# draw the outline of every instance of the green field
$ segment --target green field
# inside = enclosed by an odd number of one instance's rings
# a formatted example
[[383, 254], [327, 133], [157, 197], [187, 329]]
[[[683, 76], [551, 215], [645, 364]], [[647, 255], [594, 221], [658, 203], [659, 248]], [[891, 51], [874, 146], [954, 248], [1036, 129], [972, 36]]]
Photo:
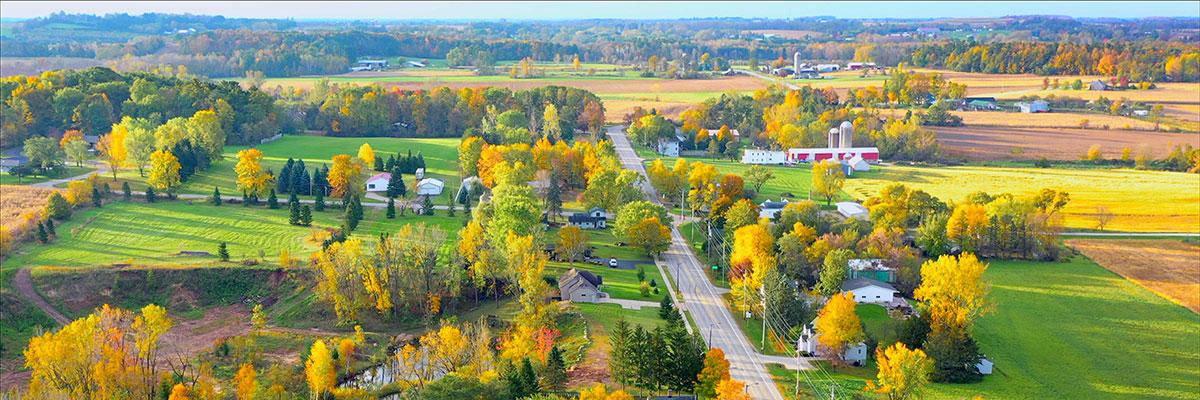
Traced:
[[[982, 352], [995, 362], [995, 373], [979, 383], [959, 385], [934, 384], [926, 397], [937, 399], [967, 398], [978, 394], [988, 398], [1025, 399], [1067, 398], [1141, 398], [1174, 399], [1195, 398], [1200, 389], [1200, 344], [1195, 333], [1200, 327], [1200, 316], [1165, 300], [1082, 257], [1067, 262], [1053, 263], [1013, 261], [991, 261], [986, 276], [991, 285], [995, 312], [978, 321], [974, 334]], [[858, 368], [832, 373], [833, 377], [852, 390], [861, 389], [864, 377], [873, 377], [873, 371]], [[777, 382], [793, 388], [794, 374], [776, 374]]]
[[638, 325], [651, 329], [663, 323], [663, 320], [658, 316], [658, 307], [644, 307], [638, 310], [626, 310], [615, 304], [574, 303], [573, 305], [592, 325], [610, 329], [615, 326], [618, 320], [623, 319], [631, 325]]
[[637, 280], [637, 269], [624, 269], [610, 268], [606, 266], [580, 262], [576, 262], [573, 266], [566, 262], [550, 262], [546, 270], [546, 275], [556, 278], [569, 269], [573, 267], [579, 270], [586, 270], [603, 278], [602, 291], [609, 294], [610, 298], [658, 302], [667, 293], [665, 284], [657, 268], [651, 264], [640, 265], [644, 268], [647, 283], [654, 279], [659, 290], [659, 294], [653, 294], [653, 287], [648, 298], [640, 295], [640, 281]]
[[[442, 199], [448, 198], [451, 192], [457, 189], [458, 183], [457, 138], [364, 138], [301, 136], [285, 136], [278, 140], [255, 147], [263, 152], [263, 167], [279, 173], [289, 157], [304, 160], [309, 174], [322, 165], [330, 165], [333, 155], [346, 154], [356, 157], [359, 146], [368, 142], [375, 152], [386, 160], [392, 154], [407, 155], [409, 150], [415, 155], [422, 154], [426, 163], [426, 176], [443, 179], [447, 184]], [[199, 172], [180, 188], [179, 193], [211, 194], [214, 186], [219, 187], [223, 195], [240, 195], [236, 185], [236, 175], [234, 168], [237, 162], [236, 153], [248, 146], [226, 146], [222, 160], [216, 161], [206, 170]], [[140, 177], [135, 169], [123, 169], [118, 173], [119, 179], [130, 182], [135, 191], [145, 187], [144, 178]], [[405, 175], [405, 183], [411, 186], [414, 182], [413, 175]], [[114, 191], [120, 187], [114, 184]], [[442, 200], [435, 204], [445, 204]]]
[[34, 176], [26, 176], [19, 179], [15, 176], [5, 173], [0, 173], [0, 184], [7, 185], [24, 185], [44, 182], [49, 180], [72, 177], [84, 174], [95, 170], [94, 168], [69, 166], [66, 170], [60, 177]]
[[[275, 263], [281, 249], [288, 249], [293, 258], [303, 258], [320, 245], [307, 242], [306, 238], [314, 229], [339, 227], [342, 222], [342, 213], [332, 209], [322, 212], [314, 212], [314, 227], [289, 226], [287, 208], [272, 210], [263, 206], [249, 207], [227, 204], [219, 207], [200, 202], [173, 201], [150, 204], [135, 202], [118, 202], [77, 213], [57, 227], [58, 238], [49, 245], [27, 244], [3, 262], [5, 270], [28, 266], [95, 266], [122, 263], [178, 265], [216, 263], [216, 249], [219, 242], [227, 242], [232, 261], [259, 257], [261, 250], [267, 263]], [[397, 231], [402, 225], [420, 222], [434, 225], [446, 231], [448, 240], [453, 239], [465, 217], [460, 213], [455, 219], [441, 214], [433, 216], [407, 216], [386, 220], [381, 210], [367, 208], [365, 218], [353, 235], [367, 240], [374, 240], [380, 233]], [[207, 251], [215, 256], [186, 257], [174, 255], [182, 251]]]

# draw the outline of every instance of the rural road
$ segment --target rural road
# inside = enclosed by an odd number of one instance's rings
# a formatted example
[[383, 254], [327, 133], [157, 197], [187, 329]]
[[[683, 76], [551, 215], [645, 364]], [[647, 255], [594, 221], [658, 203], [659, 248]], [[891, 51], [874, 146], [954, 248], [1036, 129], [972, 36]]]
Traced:
[[30, 268], [22, 268], [18, 270], [13, 279], [12, 284], [17, 294], [24, 298], [37, 308], [60, 324], [64, 326], [72, 321], [69, 319], [43, 299], [33, 286], [30, 273]]
[[791, 82], [778, 80], [771, 77], [763, 74], [759, 72], [750, 70], [736, 70], [740, 73], [743, 73], [763, 79], [768, 81], [772, 83], [780, 83], [790, 89], [794, 90], [798, 90], [799, 86]]
[[102, 173], [107, 173], [108, 171], [107, 167], [100, 163], [91, 162], [90, 165], [96, 167], [96, 170], [79, 175], [70, 177], [48, 180], [43, 182], [35, 183], [28, 185], [32, 187], [53, 188], [57, 185], [68, 182], [87, 178], [92, 175]]
[[[749, 394], [755, 399], [784, 399], [765, 367], [763, 357], [756, 352], [725, 305], [720, 293], [704, 274], [703, 266], [691, 252], [689, 246], [676, 227], [672, 227], [671, 246], [659, 258], [674, 278], [685, 301], [676, 299], [676, 305], [689, 312], [710, 347], [722, 348], [730, 364], [730, 373], [733, 378], [745, 383]], [[642, 161], [633, 150], [621, 126], [608, 127], [607, 133], [621, 161], [623, 167], [646, 176]], [[658, 198], [647, 180], [643, 180], [643, 190], [652, 198]], [[786, 365], [795, 366], [794, 361]], [[808, 367], [804, 361], [802, 368]]]

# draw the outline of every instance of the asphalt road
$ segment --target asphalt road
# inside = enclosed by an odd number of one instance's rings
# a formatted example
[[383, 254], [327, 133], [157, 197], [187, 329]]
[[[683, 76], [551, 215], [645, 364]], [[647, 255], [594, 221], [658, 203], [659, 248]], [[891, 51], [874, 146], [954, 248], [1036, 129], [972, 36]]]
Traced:
[[[670, 248], [660, 257], [660, 261], [674, 278], [681, 295], [676, 305], [688, 311], [710, 346], [723, 349], [730, 364], [731, 377], [747, 384], [748, 393], [755, 399], [784, 399], [763, 364], [764, 358], [755, 351], [753, 346], [739, 328], [730, 312], [725, 306], [721, 296], [722, 291], [711, 284], [703, 272], [704, 265], [692, 254], [686, 241], [676, 227], [672, 227], [672, 242]], [[624, 168], [635, 171], [645, 176], [645, 170], [641, 160], [633, 150], [621, 126], [608, 127], [608, 133]], [[643, 190], [652, 198], [657, 198], [647, 179], [643, 184]], [[801, 361], [803, 367], [807, 366], [807, 361]]]

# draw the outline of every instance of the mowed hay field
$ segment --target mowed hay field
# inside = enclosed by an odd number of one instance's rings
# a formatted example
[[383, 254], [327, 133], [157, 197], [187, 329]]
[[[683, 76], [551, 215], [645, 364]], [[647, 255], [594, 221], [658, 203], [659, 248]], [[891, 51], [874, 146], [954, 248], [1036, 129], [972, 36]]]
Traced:
[[1061, 113], [1056, 112], [1048, 113], [1033, 113], [1029, 114], [1010, 112], [988, 111], [951, 111], [952, 114], [963, 118], [963, 123], [968, 126], [993, 126], [1016, 127], [1051, 128], [1079, 128], [1082, 122], [1086, 120], [1089, 127], [1102, 127], [1107, 126], [1114, 129], [1151, 130], [1155, 129], [1155, 123], [1123, 116], [1100, 114]]
[[[150, 204], [138, 202], [116, 202], [77, 213], [57, 227], [58, 238], [46, 245], [26, 245], [16, 250], [4, 263], [4, 269], [37, 266], [87, 267], [126, 263], [141, 265], [185, 265], [194, 266], [217, 262], [217, 245], [226, 241], [232, 261], [258, 259], [260, 250], [266, 263], [276, 264], [280, 250], [287, 249], [293, 258], [303, 259], [320, 245], [307, 240], [314, 231], [340, 227], [343, 213], [334, 209], [313, 213], [314, 223], [312, 227], [288, 225], [288, 207], [272, 210], [262, 206], [248, 207], [230, 204], [215, 206], [202, 202], [169, 201]], [[366, 208], [364, 219], [352, 235], [372, 242], [382, 233], [394, 233], [405, 224], [424, 223], [444, 230], [448, 239], [453, 238], [465, 219], [462, 213], [455, 217], [448, 217], [443, 213], [433, 216], [415, 216], [411, 214], [393, 219], [386, 219], [381, 209]], [[209, 252], [209, 256], [179, 256], [180, 251]]]
[[990, 194], [1010, 193], [1020, 196], [1031, 195], [1045, 187], [1070, 193], [1071, 201], [1063, 211], [1065, 227], [1073, 229], [1096, 229], [1095, 217], [1097, 206], [1105, 206], [1115, 216], [1105, 229], [1116, 231], [1145, 232], [1200, 232], [1200, 175], [1177, 172], [1145, 171], [1126, 169], [1087, 169], [980, 167], [969, 166], [945, 167], [882, 166], [871, 172], [859, 174], [845, 182], [844, 189], [850, 196], [861, 199], [877, 195], [882, 188], [893, 183], [899, 183], [925, 191], [945, 201], [961, 201], [973, 192], [984, 191]]
[[1188, 308], [1200, 314], [1200, 246], [1182, 241], [1169, 239], [1148, 240], [1073, 239], [1066, 241], [1067, 245], [1078, 250], [1102, 266], [1140, 285], [1170, 301]]
[[1128, 146], [1135, 157], [1144, 148], [1155, 158], [1161, 158], [1167, 155], [1175, 145], [1190, 144], [1194, 147], [1200, 147], [1200, 135], [1192, 133], [1174, 133], [1127, 130], [1108, 130], [1096, 128], [1025, 128], [990, 126], [968, 126], [964, 127], [929, 127], [937, 133], [939, 143], [946, 154], [973, 160], [1027, 160], [1045, 158], [1052, 160], [1080, 160], [1092, 145], [1100, 145], [1103, 158], [1120, 159], [1122, 150]]

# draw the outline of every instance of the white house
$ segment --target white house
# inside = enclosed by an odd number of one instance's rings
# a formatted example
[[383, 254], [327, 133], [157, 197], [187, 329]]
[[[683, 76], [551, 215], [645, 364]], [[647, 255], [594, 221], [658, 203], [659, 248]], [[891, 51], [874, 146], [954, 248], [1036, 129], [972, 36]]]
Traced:
[[773, 201], [767, 200], [761, 203], [760, 204], [759, 218], [774, 219], [777, 214], [779, 214], [788, 203], [784, 198], [779, 201]]
[[784, 151], [777, 151], [754, 149], [744, 149], [741, 163], [746, 164], [781, 165], [785, 163], [787, 159], [787, 153]]
[[441, 180], [436, 178], [427, 178], [419, 181], [416, 186], [416, 194], [419, 196], [438, 196], [443, 192], [445, 183]]
[[884, 304], [892, 302], [895, 296], [896, 290], [892, 285], [872, 279], [862, 278], [847, 279], [842, 285], [841, 288], [842, 293], [851, 292], [856, 303], [865, 303]]
[[371, 192], [382, 192], [387, 191], [389, 182], [391, 178], [391, 174], [384, 171], [383, 173], [379, 173], [372, 176], [366, 181], [366, 191]]
[[668, 139], [661, 139], [657, 142], [656, 151], [661, 155], [672, 157], [678, 157], [680, 150], [680, 143], [678, 140]]
[[[818, 353], [819, 348], [817, 339], [819, 335], [815, 332], [816, 318], [811, 323], [805, 324], [797, 343], [798, 352], [813, 355]], [[864, 365], [867, 358], [867, 345], [863, 342], [847, 347], [843, 355], [844, 360], [854, 365]]]
[[869, 220], [869, 213], [868, 209], [859, 203], [855, 202], [838, 202], [836, 204], [838, 212], [845, 218], [856, 218], [864, 220]]
[[603, 209], [598, 207], [594, 207], [585, 213], [574, 213], [568, 217], [568, 224], [580, 227], [582, 229], [602, 229], [606, 228], [607, 212]]

